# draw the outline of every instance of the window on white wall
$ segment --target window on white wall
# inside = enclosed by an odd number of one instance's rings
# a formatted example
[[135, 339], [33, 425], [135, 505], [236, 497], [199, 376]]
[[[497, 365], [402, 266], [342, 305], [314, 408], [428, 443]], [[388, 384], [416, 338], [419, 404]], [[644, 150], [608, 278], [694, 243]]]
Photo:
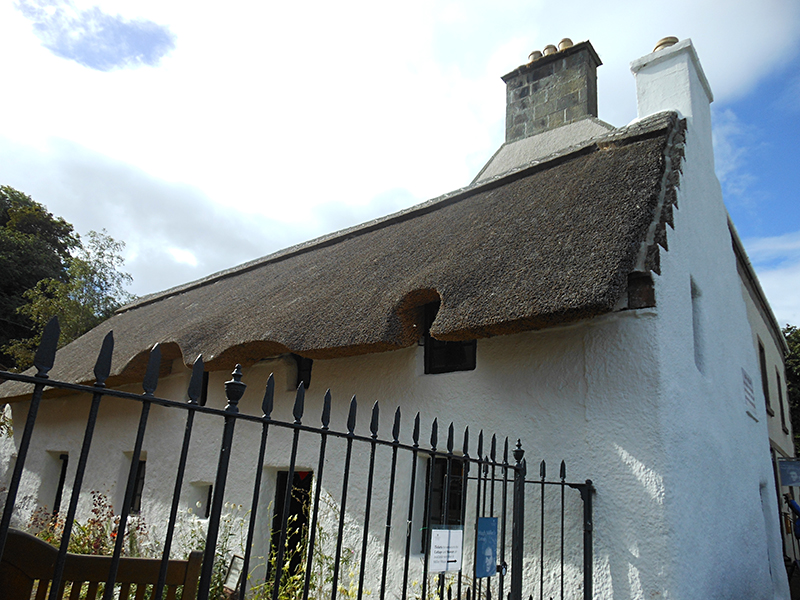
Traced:
[[477, 344], [476, 340], [460, 341], [443, 341], [433, 338], [430, 333], [430, 328], [437, 315], [440, 305], [439, 301], [425, 305], [424, 310], [425, 325], [424, 334], [424, 366], [426, 374], [436, 374], [474, 370], [476, 366], [476, 350]]
[[196, 516], [200, 518], [208, 518], [212, 502], [213, 486], [210, 482], [197, 481], [199, 482], [192, 482], [188, 496], [189, 507]]
[[[430, 506], [430, 523], [431, 529], [445, 528], [464, 524], [463, 485], [464, 461], [456, 457], [450, 460], [450, 471], [448, 480], [448, 459], [444, 457], [438, 457], [427, 460], [426, 479], [426, 489], [423, 521], [422, 550], [424, 550], [431, 532], [425, 530], [425, 525], [428, 521], [428, 509]], [[447, 495], [447, 506], [445, 506], [445, 495]], [[432, 466], [433, 473], [429, 472]]]
[[61, 463], [60, 468], [60, 473], [55, 495], [53, 505], [53, 509], [52, 513], [54, 518], [59, 513], [61, 506], [68, 465], [68, 453], [59, 453], [58, 459]]
[[777, 385], [778, 399], [781, 421], [782, 428], [784, 432], [788, 434], [789, 432], [786, 421], [786, 416], [783, 398], [782, 389], [782, 382], [780, 374], [776, 367], [776, 379]]
[[769, 390], [768, 376], [766, 355], [764, 346], [759, 337], [758, 342], [759, 360], [763, 394], [765, 399], [766, 412], [770, 416], [774, 416], [774, 412], [772, 408]]
[[705, 371], [705, 349], [704, 322], [702, 295], [701, 291], [693, 279], [691, 279], [692, 326], [693, 331], [694, 358], [696, 366], [701, 373]]
[[[285, 505], [287, 488], [290, 484], [288, 471], [278, 471], [276, 481], [276, 491], [273, 504], [272, 531], [270, 542], [271, 552], [277, 553], [284, 521], [286, 522], [285, 539], [285, 548], [305, 548], [309, 524], [309, 515], [313, 475], [312, 471], [294, 471], [291, 483], [288, 506]], [[302, 559], [302, 553], [294, 552], [287, 558], [288, 564], [283, 566], [292, 577], [301, 572]], [[268, 573], [272, 566], [271, 561], [267, 565]]]
[[142, 457], [138, 464], [133, 493], [129, 508], [129, 514], [139, 514], [141, 511], [141, 505], [145, 479], [146, 466], [146, 462]]

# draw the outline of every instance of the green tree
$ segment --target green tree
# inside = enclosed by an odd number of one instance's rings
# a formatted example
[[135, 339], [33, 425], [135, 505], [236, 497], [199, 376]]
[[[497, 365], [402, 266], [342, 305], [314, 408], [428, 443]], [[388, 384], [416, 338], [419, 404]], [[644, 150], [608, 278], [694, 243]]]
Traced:
[[111, 316], [116, 309], [135, 298], [124, 289], [132, 280], [130, 275], [120, 270], [125, 263], [120, 253], [124, 248], [124, 242], [114, 240], [105, 230], [99, 233], [91, 230], [87, 235], [85, 244], [80, 244], [66, 260], [66, 275], [65, 279], [49, 278], [40, 280], [31, 288], [23, 293], [25, 303], [17, 311], [32, 322], [33, 336], [11, 341], [6, 347], [6, 351], [15, 361], [18, 369], [25, 369], [31, 365], [45, 325], [54, 316], [58, 316], [61, 328], [59, 348], [80, 336]]
[[789, 348], [789, 353], [786, 358], [786, 378], [788, 397], [796, 454], [800, 457], [800, 330], [796, 326], [788, 325], [782, 330]]
[[71, 225], [61, 218], [55, 217], [42, 205], [34, 201], [27, 195], [8, 186], [0, 186], [0, 368], [12, 367], [11, 358], [1, 350], [10, 340], [30, 337], [33, 333], [33, 324], [29, 318], [17, 310], [26, 302], [23, 294], [44, 278], [64, 282], [67, 277], [67, 266], [73, 250], [79, 247], [80, 242]]

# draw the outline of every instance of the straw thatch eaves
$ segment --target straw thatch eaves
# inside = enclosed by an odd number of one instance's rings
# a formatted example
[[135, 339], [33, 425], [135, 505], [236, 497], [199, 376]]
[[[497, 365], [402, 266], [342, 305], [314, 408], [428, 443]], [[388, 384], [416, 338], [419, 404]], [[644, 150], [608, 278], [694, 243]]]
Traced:
[[[180, 357], [189, 365], [201, 352], [209, 369], [228, 368], [291, 352], [318, 360], [399, 349], [417, 343], [422, 329], [422, 305], [440, 299], [441, 306], [430, 333], [446, 341], [480, 338], [554, 326], [612, 311], [626, 292], [629, 272], [658, 268], [658, 243], [666, 247], [665, 221], [670, 223], [682, 153], [683, 124], [673, 112], [661, 114], [550, 158], [384, 218], [283, 251], [186, 285], [141, 299], [60, 351], [51, 377], [76, 382], [91, 382], [94, 358], [107, 331], [114, 330], [115, 346], [111, 385], [138, 380], [143, 372], [149, 348], [160, 341], [165, 361]], [[0, 387], [0, 394], [14, 395], [8, 383]]]

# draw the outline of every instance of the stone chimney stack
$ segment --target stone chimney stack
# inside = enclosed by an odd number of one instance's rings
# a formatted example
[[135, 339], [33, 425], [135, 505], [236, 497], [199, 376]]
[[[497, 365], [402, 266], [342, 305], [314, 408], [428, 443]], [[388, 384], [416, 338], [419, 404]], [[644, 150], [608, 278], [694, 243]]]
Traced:
[[507, 86], [506, 144], [533, 135], [591, 116], [597, 118], [597, 85], [596, 68], [602, 64], [591, 43], [587, 41], [573, 45], [569, 39], [563, 39], [558, 46], [547, 46], [543, 52], [535, 51], [530, 54], [531, 61], [502, 77]]

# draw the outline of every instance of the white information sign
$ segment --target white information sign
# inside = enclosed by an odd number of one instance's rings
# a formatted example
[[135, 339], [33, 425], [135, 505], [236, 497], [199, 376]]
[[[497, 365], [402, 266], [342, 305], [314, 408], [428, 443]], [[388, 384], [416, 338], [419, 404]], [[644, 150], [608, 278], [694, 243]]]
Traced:
[[433, 573], [439, 572], [456, 571], [461, 570], [462, 558], [463, 534], [463, 529], [432, 529], [431, 534], [430, 558], [429, 571]]

